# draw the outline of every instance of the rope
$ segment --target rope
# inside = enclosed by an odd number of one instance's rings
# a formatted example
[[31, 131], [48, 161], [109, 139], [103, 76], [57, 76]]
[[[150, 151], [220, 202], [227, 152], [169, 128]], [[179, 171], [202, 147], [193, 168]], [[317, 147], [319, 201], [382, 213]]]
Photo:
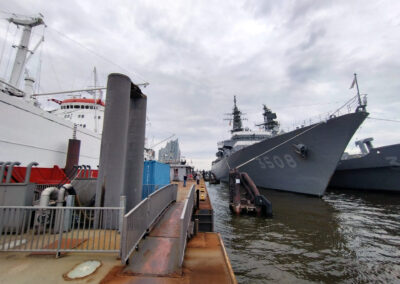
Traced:
[[400, 120], [386, 119], [381, 118], [367, 117], [368, 119], [379, 120], [384, 121], [395, 122], [400, 123]]
[[58, 75], [54, 67], [53, 60], [51, 55], [49, 51], [47, 55], [48, 56], [50, 64], [50, 66], [53, 72], [55, 78], [58, 85], [59, 89], [63, 89], [61, 87], [60, 79], [59, 81]]
[[[130, 73], [132, 72], [128, 70], [120, 65], [109, 59], [104, 56], [103, 56], [84, 45], [76, 40], [75, 40], [63, 33], [51, 27], [49, 28], [54, 31], [64, 38], [69, 40], [69, 41], [73, 42], [83, 48], [102, 59], [107, 62], [122, 69], [123, 70], [128, 73]], [[141, 79], [144, 83], [148, 83], [144, 78], [137, 73], [135, 75]]]
[[320, 122], [298, 134], [283, 142], [275, 146], [260, 154], [252, 158], [236, 167], [238, 169], [249, 163], [262, 156], [272, 151], [281, 146], [298, 137], [304, 134], [318, 126], [322, 124], [324, 122]]
[[[5, 78], [7, 74], [8, 67], [12, 56], [12, 49], [11, 47], [9, 54], [6, 67], [4, 71], [4, 73], [3, 77]], [[18, 27], [16, 27], [15, 32], [13, 38], [13, 45], [12, 43], [13, 47], [15, 45], [16, 37], [18, 31]]]
[[[42, 60], [42, 55], [44, 47], [44, 41], [43, 41], [40, 46], [39, 57], [39, 61], [36, 73], [37, 80], [36, 89], [36, 93], [39, 93], [41, 80], [41, 76]], [[42, 37], [43, 39], [45, 35], [46, 25], [43, 29]]]
[[0, 67], [3, 59], [3, 58], [5, 46], [6, 43], [8, 38], [9, 29], [11, 22], [9, 22], [7, 28], [5, 37], [2, 48], [0, 59]]

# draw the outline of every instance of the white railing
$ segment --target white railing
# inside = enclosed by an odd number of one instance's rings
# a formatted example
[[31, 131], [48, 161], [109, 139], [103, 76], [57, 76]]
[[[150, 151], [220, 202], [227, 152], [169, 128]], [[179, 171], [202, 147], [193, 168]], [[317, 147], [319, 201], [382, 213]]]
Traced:
[[[358, 106], [358, 98], [356, 94], [355, 96], [350, 99], [344, 104], [334, 111], [316, 115], [303, 120], [295, 121], [293, 123], [292, 127], [281, 128], [287, 130], [287, 132], [312, 125], [318, 123], [325, 121], [327, 121], [332, 118], [351, 113], [355, 111]], [[366, 103], [366, 96], [368, 95], [361, 95], [361, 100]]]
[[137, 248], [140, 241], [161, 214], [172, 202], [176, 201], [177, 195], [177, 184], [170, 184], [153, 193], [143, 200], [129, 212], [124, 216], [123, 221], [121, 240], [121, 261], [124, 263], [128, 263], [131, 253]]
[[194, 204], [195, 190], [195, 185], [192, 185], [192, 186], [187, 196], [182, 213], [180, 217], [180, 231], [179, 248], [180, 266], [182, 266], [187, 242], [187, 238], [192, 216]]

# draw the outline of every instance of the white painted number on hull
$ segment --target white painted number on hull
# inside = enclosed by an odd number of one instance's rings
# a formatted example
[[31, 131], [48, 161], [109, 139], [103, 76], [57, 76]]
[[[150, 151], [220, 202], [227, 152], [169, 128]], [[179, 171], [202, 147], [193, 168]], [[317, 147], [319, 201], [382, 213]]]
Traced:
[[256, 159], [258, 161], [259, 165], [262, 169], [266, 169], [267, 167], [271, 169], [278, 168], [284, 168], [286, 167], [295, 168], [297, 167], [297, 163], [294, 159], [290, 154], [286, 154], [284, 155], [283, 156], [283, 160], [280, 156], [276, 155], [272, 156], [272, 158], [271, 158], [267, 156], [260, 157]]

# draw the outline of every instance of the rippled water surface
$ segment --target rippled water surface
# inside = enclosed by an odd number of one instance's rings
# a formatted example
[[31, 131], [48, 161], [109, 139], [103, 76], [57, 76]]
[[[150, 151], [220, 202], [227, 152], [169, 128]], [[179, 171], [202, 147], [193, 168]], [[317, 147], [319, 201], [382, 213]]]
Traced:
[[215, 213], [215, 231], [220, 232], [222, 236], [239, 283], [291, 282], [302, 283], [318, 282], [333, 283], [400, 283], [400, 194], [365, 193], [354, 191], [329, 191], [322, 199], [295, 194], [275, 191], [261, 191], [272, 202], [274, 214], [272, 220], [248, 216], [235, 216], [228, 210], [228, 187], [224, 184], [220, 185], [207, 185]]

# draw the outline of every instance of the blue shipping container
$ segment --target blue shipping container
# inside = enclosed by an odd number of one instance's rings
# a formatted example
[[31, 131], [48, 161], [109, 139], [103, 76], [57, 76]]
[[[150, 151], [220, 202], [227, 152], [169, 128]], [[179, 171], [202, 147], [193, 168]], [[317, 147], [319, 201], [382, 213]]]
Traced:
[[170, 165], [166, 164], [155, 161], [144, 161], [143, 179], [142, 198], [143, 200], [149, 195], [160, 188], [166, 185], [170, 184]]

